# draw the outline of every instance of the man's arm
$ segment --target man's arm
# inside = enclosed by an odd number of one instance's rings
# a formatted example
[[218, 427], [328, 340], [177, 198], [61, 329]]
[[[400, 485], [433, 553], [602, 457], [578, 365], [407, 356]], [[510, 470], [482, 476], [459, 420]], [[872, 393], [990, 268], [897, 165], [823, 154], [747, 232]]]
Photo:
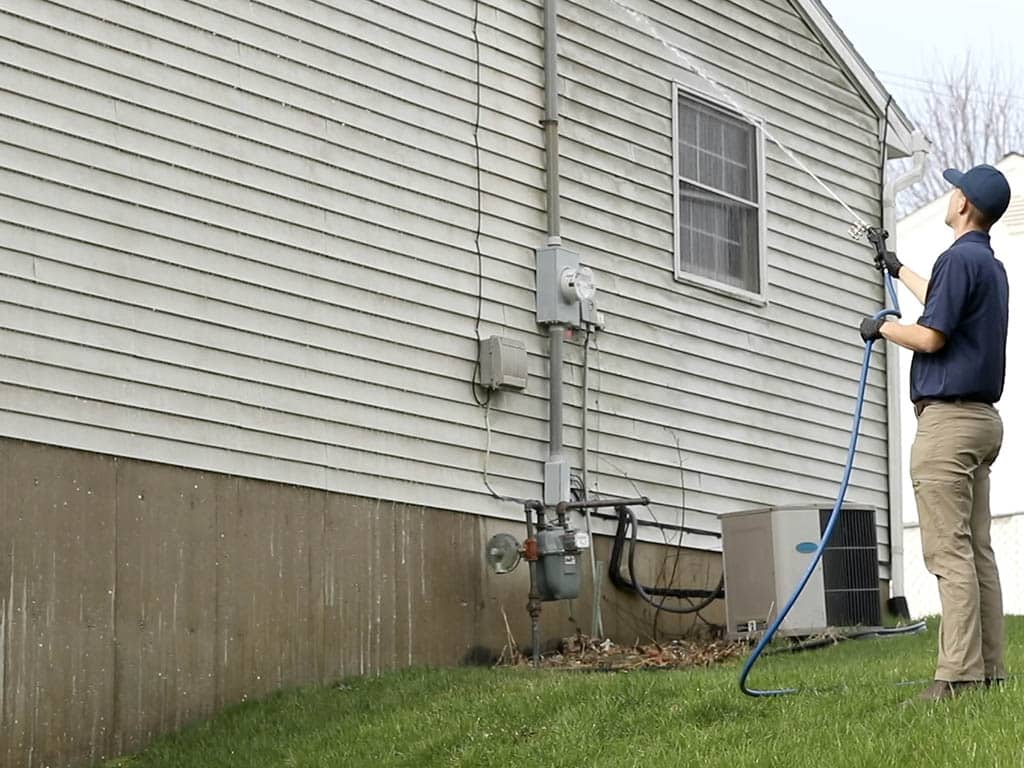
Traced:
[[[898, 345], [916, 352], [929, 353], [935, 353], [942, 349], [946, 342], [946, 336], [942, 333], [931, 328], [917, 324], [904, 325], [896, 322], [886, 322], [879, 328], [879, 332], [882, 337]], [[903, 280], [906, 267], [901, 270], [900, 276]], [[916, 279], [922, 279], [915, 274], [911, 273]]]
[[922, 277], [905, 265], [901, 265], [898, 275], [899, 279], [912, 293], [922, 305], [925, 303], [928, 281]]
[[[901, 280], [923, 306], [925, 304], [928, 285], [928, 281], [904, 265], [897, 256], [896, 252], [882, 249], [878, 253], [875, 260], [876, 268], [887, 271], [893, 279]], [[879, 241], [873, 241], [880, 248]]]

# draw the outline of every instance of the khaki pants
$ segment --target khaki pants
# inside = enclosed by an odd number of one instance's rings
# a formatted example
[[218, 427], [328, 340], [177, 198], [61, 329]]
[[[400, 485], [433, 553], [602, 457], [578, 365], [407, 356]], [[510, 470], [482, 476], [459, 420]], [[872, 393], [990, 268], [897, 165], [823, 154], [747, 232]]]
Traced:
[[911, 451], [911, 474], [919, 515], [925, 567], [937, 578], [942, 610], [936, 679], [950, 681], [976, 680], [1005, 677], [1002, 598], [999, 576], [990, 540], [989, 471], [999, 452], [1003, 433], [1002, 421], [996, 409], [985, 404], [940, 402], [930, 405], [920, 413], [917, 435]]

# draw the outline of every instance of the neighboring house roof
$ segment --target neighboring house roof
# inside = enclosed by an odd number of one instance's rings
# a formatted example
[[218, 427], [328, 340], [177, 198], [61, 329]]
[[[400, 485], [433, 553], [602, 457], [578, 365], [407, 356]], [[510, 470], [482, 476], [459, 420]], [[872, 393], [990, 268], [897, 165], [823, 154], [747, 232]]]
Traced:
[[[1011, 152], [1006, 154], [995, 164], [1006, 176], [1014, 193], [1008, 209], [998, 227], [1006, 229], [1010, 234], [1015, 236], [1024, 234], [1024, 154], [1017, 152]], [[914, 209], [900, 220], [901, 229], [909, 234], [923, 228], [934, 228], [937, 222], [941, 223], [952, 187], [946, 192]], [[937, 256], [937, 250], [931, 257]]]
[[801, 14], [812, 29], [816, 31], [826, 47], [842, 66], [851, 80], [880, 117], [884, 118], [888, 107], [890, 121], [888, 143], [892, 158], [912, 155], [914, 148], [913, 135], [917, 129], [896, 102], [890, 103], [890, 94], [856, 49], [820, 0], [792, 0], [792, 4]]
[[1015, 193], [1011, 199], [1010, 206], [1003, 218], [1006, 228], [1010, 235], [1016, 237], [1024, 235], [1024, 187], [1024, 155], [1017, 152], [1011, 152], [1006, 155], [996, 164], [1010, 180], [1011, 188]]

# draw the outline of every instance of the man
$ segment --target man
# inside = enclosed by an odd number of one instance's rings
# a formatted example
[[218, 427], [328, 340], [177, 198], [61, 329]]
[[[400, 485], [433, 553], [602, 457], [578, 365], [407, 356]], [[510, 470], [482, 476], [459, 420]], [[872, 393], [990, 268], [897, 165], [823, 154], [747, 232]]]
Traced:
[[954, 187], [944, 222], [954, 230], [954, 244], [938, 258], [928, 281], [900, 263], [894, 252], [886, 253], [882, 267], [905, 285], [925, 306], [916, 325], [864, 318], [860, 333], [865, 342], [883, 337], [914, 352], [911, 373], [911, 397], [919, 421], [911, 453], [911, 475], [919, 516], [925, 565], [937, 579], [942, 609], [937, 666], [934, 682], [919, 698], [938, 702], [980, 685], [1000, 684], [1005, 677], [1002, 598], [999, 576], [990, 540], [989, 473], [1002, 445], [1002, 422], [993, 404], [1000, 399], [1004, 383], [1008, 309], [1008, 284], [1005, 269], [992, 250], [988, 232], [1009, 206], [1010, 189], [1004, 174], [990, 165], [978, 165], [965, 173], [949, 169], [942, 174]]

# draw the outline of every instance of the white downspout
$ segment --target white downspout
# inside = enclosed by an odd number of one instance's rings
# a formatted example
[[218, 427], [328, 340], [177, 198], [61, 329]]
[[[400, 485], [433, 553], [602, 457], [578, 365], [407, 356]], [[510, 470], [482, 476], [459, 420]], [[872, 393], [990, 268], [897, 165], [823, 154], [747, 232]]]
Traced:
[[[902, 507], [904, 478], [901, 457], [901, 423], [903, 406], [900, 389], [899, 347], [891, 342], [886, 342], [886, 370], [888, 433], [889, 527], [891, 572], [890, 597], [901, 597], [905, 596], [903, 552], [903, 512]], [[920, 132], [916, 131], [911, 138], [911, 149], [915, 164], [907, 173], [886, 183], [883, 190], [883, 228], [889, 232], [888, 248], [897, 251], [897, 223], [895, 201], [898, 194], [923, 178], [927, 168], [927, 157], [931, 147], [930, 141]]]

